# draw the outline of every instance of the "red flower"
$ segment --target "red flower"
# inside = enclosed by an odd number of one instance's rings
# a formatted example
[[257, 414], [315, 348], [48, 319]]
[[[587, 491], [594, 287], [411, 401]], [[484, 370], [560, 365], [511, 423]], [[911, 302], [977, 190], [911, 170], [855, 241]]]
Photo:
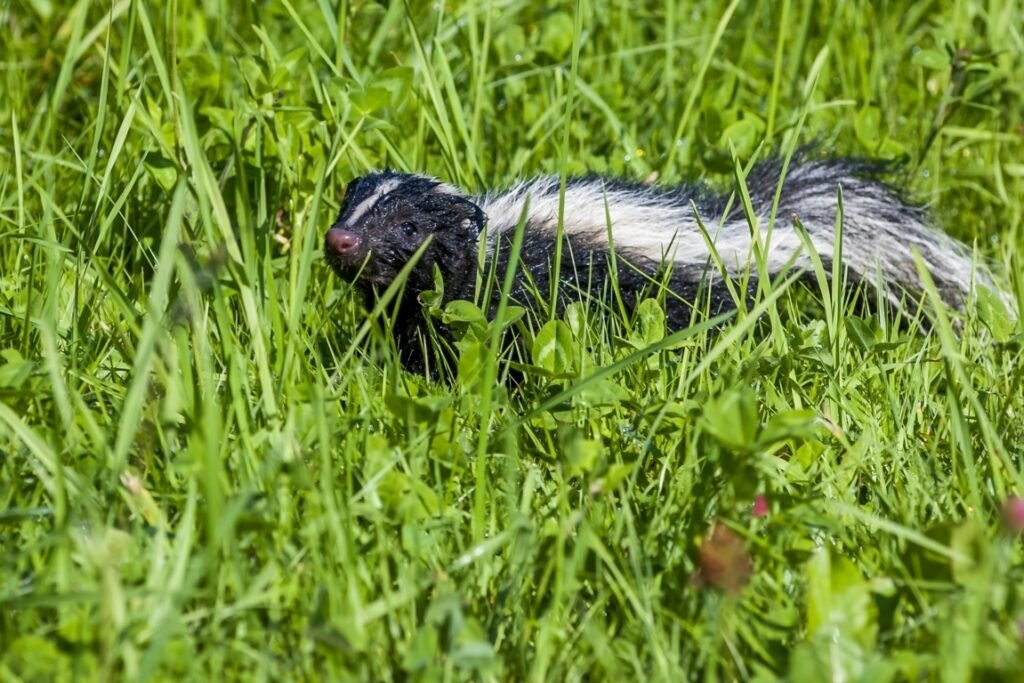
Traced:
[[752, 511], [753, 516], [759, 518], [766, 517], [769, 513], [769, 507], [766, 495], [762, 494], [758, 494], [755, 499], [753, 504]]
[[1024, 530], [1024, 498], [1013, 496], [1005, 500], [1002, 511], [1003, 522], [1006, 528], [1013, 533], [1019, 533]]

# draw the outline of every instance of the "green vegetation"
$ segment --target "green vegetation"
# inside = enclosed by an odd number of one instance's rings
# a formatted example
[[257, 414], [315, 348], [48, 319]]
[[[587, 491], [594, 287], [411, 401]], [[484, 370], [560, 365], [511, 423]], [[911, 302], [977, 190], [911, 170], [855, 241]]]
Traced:
[[625, 316], [613, 305], [572, 306], [559, 321], [523, 318], [525, 361], [518, 384], [504, 383], [509, 355], [490, 353], [495, 329], [468, 303], [447, 312], [465, 330], [456, 380], [436, 384], [399, 369], [384, 324], [327, 271], [318, 250], [347, 179], [382, 165], [425, 171], [475, 190], [533, 173], [593, 171], [668, 182], [699, 176], [727, 188], [750, 159], [812, 143], [829, 153], [902, 158], [894, 180], [925, 203], [949, 232], [977, 244], [1019, 296], [1024, 202], [1024, 8], [1019, 1], [693, 3], [673, 0], [548, 3], [508, 0], [424, 3], [362, 0], [17, 2], [0, 5], [0, 680], [669, 680], [1019, 680], [1024, 673], [1024, 557], [1014, 496], [1024, 494], [1024, 393], [1020, 327], [989, 297], [928, 327], [864, 314], [850, 297], [778, 284], [760, 294], [758, 310], [666, 338], [656, 300]]

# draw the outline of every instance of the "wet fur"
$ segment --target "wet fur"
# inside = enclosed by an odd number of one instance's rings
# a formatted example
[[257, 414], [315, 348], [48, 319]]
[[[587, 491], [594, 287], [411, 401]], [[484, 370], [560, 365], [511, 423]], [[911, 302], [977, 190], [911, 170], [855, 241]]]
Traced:
[[[327, 261], [338, 275], [369, 293], [389, 285], [428, 235], [431, 241], [408, 279], [395, 328], [405, 364], [415, 370], [423, 370], [416, 333], [425, 322], [416, 295], [434, 288], [434, 266], [444, 275], [444, 300], [473, 299], [481, 234], [486, 236], [487, 269], [494, 263], [500, 276], [507, 269], [514, 234], [527, 205], [524, 239], [512, 298], [521, 305], [533, 305], [531, 290], [548, 293], [559, 215], [559, 178], [541, 177], [518, 183], [507, 190], [473, 197], [430, 177], [384, 171], [352, 181], [334, 226], [357, 234], [365, 246], [358, 266], [326, 249]], [[605, 291], [612, 268], [608, 239], [610, 214], [617, 282], [626, 304], [631, 307], [653, 282], [666, 281], [673, 295], [665, 297], [668, 327], [678, 329], [692, 323], [694, 309], [716, 313], [735, 306], [697, 223], [694, 207], [711, 235], [719, 258], [730, 277], [744, 273], [752, 261], [751, 229], [740, 203], [699, 183], [660, 187], [594, 177], [568, 179], [565, 194], [561, 289], [568, 298]], [[895, 306], [921, 289], [914, 258], [916, 250], [929, 270], [941, 297], [952, 307], [961, 307], [976, 278], [988, 283], [988, 276], [976, 269], [967, 247], [930, 226], [923, 211], [909, 204], [879, 178], [873, 166], [850, 160], [814, 160], [793, 163], [786, 176], [767, 257], [768, 272], [775, 274], [791, 263], [800, 269], [811, 264], [793, 222], [799, 219], [828, 270], [832, 259], [838, 188], [842, 187], [844, 213], [842, 258], [849, 282], [875, 283], [880, 272], [884, 296]], [[745, 179], [763, 239], [782, 167], [777, 161], [759, 163]], [[749, 294], [757, 287], [752, 268]]]

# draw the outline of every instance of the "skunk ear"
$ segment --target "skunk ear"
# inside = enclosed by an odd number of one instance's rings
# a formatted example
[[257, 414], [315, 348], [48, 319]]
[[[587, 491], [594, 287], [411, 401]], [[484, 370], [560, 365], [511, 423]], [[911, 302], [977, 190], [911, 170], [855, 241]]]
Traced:
[[480, 206], [468, 199], [463, 200], [468, 204], [471, 209], [472, 214], [471, 219], [477, 232], [482, 231], [486, 220], [486, 215], [480, 207]]
[[437, 202], [437, 208], [446, 213], [451, 225], [458, 225], [459, 229], [472, 232], [474, 236], [482, 230], [486, 219], [486, 215], [478, 204], [463, 195], [452, 192], [441, 195], [434, 195], [433, 200]]

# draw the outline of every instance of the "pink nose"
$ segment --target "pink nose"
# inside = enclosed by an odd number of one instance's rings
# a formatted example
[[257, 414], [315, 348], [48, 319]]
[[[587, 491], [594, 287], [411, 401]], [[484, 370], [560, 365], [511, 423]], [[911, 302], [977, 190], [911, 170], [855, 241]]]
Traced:
[[327, 232], [326, 239], [326, 247], [330, 250], [340, 255], [349, 256], [355, 254], [359, 249], [361, 240], [359, 236], [347, 230], [340, 228], [332, 228]]

